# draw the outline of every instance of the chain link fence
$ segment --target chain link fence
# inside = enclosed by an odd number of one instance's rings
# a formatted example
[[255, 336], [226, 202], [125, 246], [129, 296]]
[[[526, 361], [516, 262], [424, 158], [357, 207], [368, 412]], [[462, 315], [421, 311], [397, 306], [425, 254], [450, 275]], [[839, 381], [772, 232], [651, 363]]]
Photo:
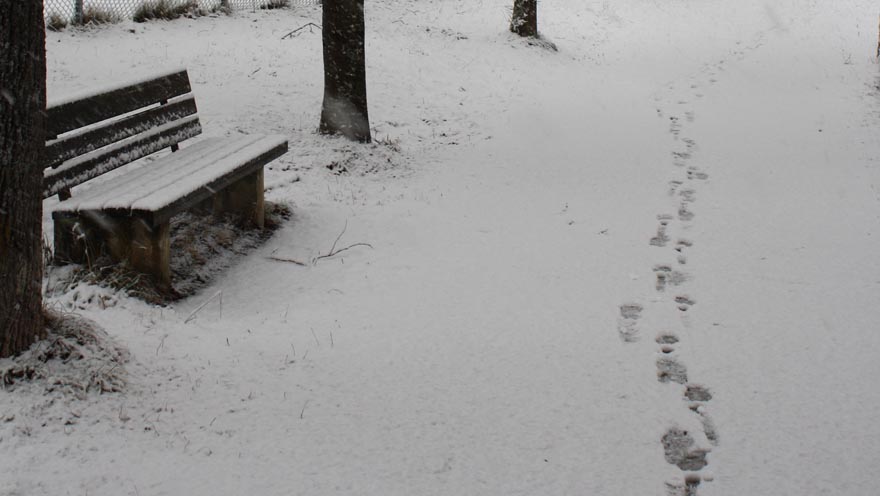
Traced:
[[97, 13], [117, 19], [131, 19], [139, 8], [145, 4], [157, 4], [162, 1], [171, 8], [178, 7], [185, 8], [190, 7], [200, 9], [204, 12], [218, 11], [222, 9], [256, 10], [261, 9], [268, 9], [291, 6], [320, 5], [322, 0], [44, 0], [44, 10], [46, 18], [56, 17], [70, 23], [82, 23], [84, 17], [88, 17], [89, 12]]

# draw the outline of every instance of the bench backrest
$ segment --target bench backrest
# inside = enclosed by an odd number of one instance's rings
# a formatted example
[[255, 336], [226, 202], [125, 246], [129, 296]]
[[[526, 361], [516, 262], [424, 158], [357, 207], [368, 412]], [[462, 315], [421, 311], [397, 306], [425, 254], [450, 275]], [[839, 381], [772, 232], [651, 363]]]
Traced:
[[186, 70], [179, 70], [153, 79], [102, 91], [73, 100], [56, 103], [47, 108], [48, 124], [43, 198], [60, 193], [61, 197], [69, 196], [69, 189], [105, 173], [168, 147], [175, 151], [177, 143], [201, 133], [195, 102]]

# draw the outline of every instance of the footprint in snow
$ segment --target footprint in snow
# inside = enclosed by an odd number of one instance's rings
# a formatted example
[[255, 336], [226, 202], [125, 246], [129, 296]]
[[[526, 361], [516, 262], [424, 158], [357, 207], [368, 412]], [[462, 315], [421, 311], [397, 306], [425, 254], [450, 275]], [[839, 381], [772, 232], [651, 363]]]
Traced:
[[688, 189], [681, 190], [678, 194], [682, 197], [682, 201], [689, 203], [693, 203], [696, 199], [696, 191], [693, 189], [688, 188]]
[[673, 334], [669, 333], [663, 333], [658, 336], [655, 340], [658, 344], [672, 345], [678, 343], [679, 341], [678, 337]]
[[668, 333], [664, 333], [659, 335], [655, 338], [656, 343], [660, 344], [660, 349], [661, 353], [666, 354], [672, 353], [675, 349], [673, 345], [678, 343], [678, 338], [674, 334]]
[[672, 155], [676, 165], [684, 165], [684, 161], [691, 159], [691, 155], [690, 151], [683, 152], [677, 151], [672, 151]]
[[712, 399], [712, 395], [710, 391], [702, 385], [694, 384], [687, 384], [686, 387], [685, 396], [688, 400], [693, 401], [702, 402], [706, 402]]
[[678, 305], [678, 309], [681, 311], [686, 311], [697, 302], [686, 295], [680, 295], [675, 297], [675, 301]]
[[714, 423], [706, 411], [705, 407], [700, 404], [693, 404], [688, 408], [698, 415], [701, 423], [703, 427], [703, 431], [706, 437], [714, 446], [718, 445], [719, 437]]
[[684, 384], [688, 382], [687, 377], [687, 371], [686, 367], [673, 357], [667, 356], [662, 356], [656, 361], [658, 381], [662, 383], [674, 382], [680, 384]]
[[687, 170], [687, 178], [690, 180], [696, 179], [700, 180], [704, 180], [708, 179], [709, 175], [705, 173], [695, 169], [691, 170]]
[[619, 306], [620, 316], [618, 320], [618, 331], [621, 338], [624, 342], [636, 342], [638, 339], [639, 330], [637, 323], [641, 316], [643, 309], [642, 305], [635, 303], [626, 303]]
[[687, 202], [682, 202], [679, 207], [678, 212], [678, 218], [683, 221], [687, 222], [693, 220], [695, 214], [688, 209]]
[[670, 126], [669, 130], [672, 135], [677, 139], [681, 131], [681, 124], [679, 118], [675, 116], [670, 116], [669, 118], [670, 122]]
[[689, 279], [688, 275], [682, 272], [674, 270], [671, 266], [663, 264], [654, 267], [654, 271], [656, 276], [656, 282], [655, 289], [661, 292], [665, 290], [668, 285], [677, 286], [685, 282]]
[[693, 246], [693, 242], [687, 239], [681, 238], [682, 239], [678, 239], [675, 246], [675, 250], [680, 253], [683, 253], [684, 249], [684, 248], [688, 248]]
[[666, 233], [666, 228], [671, 220], [673, 219], [673, 216], [669, 214], [659, 214], [657, 217], [659, 224], [656, 234], [653, 238], [650, 239], [649, 244], [653, 246], [665, 247], [670, 239]]
[[709, 450], [698, 449], [694, 448], [695, 440], [686, 430], [676, 428], [672, 428], [667, 431], [661, 439], [664, 450], [664, 454], [667, 462], [677, 466], [682, 470], [689, 471], [697, 471], [702, 469], [709, 464], [706, 459]]
[[657, 229], [656, 235], [649, 240], [649, 244], [652, 246], [665, 247], [670, 239], [666, 233], [666, 225], [661, 220], [661, 225]]
[[704, 412], [702, 406], [696, 410], [700, 418], [701, 422], [703, 426], [704, 433], [709, 441], [715, 446], [717, 446], [719, 439], [716, 427], [710, 417]]
[[684, 478], [683, 482], [666, 482], [666, 496], [698, 496], [698, 486], [700, 485], [701, 479], [699, 475], [693, 474], [686, 474]]

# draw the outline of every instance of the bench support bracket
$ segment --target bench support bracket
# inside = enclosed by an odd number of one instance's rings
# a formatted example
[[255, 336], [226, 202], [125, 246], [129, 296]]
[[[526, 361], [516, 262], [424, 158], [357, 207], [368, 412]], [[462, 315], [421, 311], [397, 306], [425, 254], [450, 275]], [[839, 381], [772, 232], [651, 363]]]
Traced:
[[214, 194], [212, 208], [214, 215], [219, 216], [228, 213], [234, 213], [241, 216], [242, 223], [249, 223], [260, 229], [264, 228], [265, 209], [264, 200], [264, 172], [262, 166], [258, 170], [223, 189]]

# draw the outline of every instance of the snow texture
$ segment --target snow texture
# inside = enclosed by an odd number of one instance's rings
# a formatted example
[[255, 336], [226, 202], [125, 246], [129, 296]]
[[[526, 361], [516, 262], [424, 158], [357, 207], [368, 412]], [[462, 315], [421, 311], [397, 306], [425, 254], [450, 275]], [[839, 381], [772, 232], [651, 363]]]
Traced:
[[[124, 392], [88, 397], [67, 407], [82, 414], [74, 426], [37, 411], [0, 424], [0, 494], [179, 495], [467, 494], [722, 495], [868, 495], [880, 493], [880, 390], [872, 383], [880, 374], [880, 165], [876, 3], [871, 1], [735, 0], [563, 0], [539, 3], [539, 29], [559, 50], [550, 52], [508, 33], [509, 0], [390, 0], [366, 3], [368, 92], [375, 144], [359, 145], [316, 135], [322, 97], [321, 31], [283, 35], [321, 17], [317, 8], [299, 8], [48, 34], [49, 93], [62, 95], [171, 64], [188, 67], [205, 129], [220, 136], [253, 133], [287, 135], [292, 151], [266, 168], [267, 200], [291, 203], [293, 217], [271, 239], [190, 298], [162, 308], [120, 295], [107, 307], [78, 298], [78, 309], [131, 351]], [[44, 397], [18, 390], [0, 395], [0, 412], [27, 412]], [[372, 244], [313, 264], [295, 264], [326, 253], [335, 245]], [[687, 371], [660, 382], [658, 364], [663, 357]], [[48, 302], [74, 305], [72, 293], [61, 293]]]

